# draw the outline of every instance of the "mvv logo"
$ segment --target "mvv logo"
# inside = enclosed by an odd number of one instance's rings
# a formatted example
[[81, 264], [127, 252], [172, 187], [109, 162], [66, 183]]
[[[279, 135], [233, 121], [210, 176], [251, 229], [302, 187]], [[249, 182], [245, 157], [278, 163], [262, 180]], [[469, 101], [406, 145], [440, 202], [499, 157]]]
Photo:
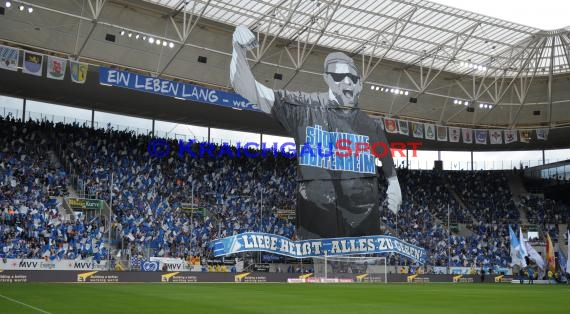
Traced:
[[74, 264], [74, 268], [79, 269], [83, 269], [85, 268], [92, 269], [92, 263], [88, 262], [75, 262]]
[[37, 268], [38, 266], [38, 262], [30, 261], [20, 261], [19, 266], [21, 268]]
[[180, 270], [181, 268], [181, 264], [165, 264], [167, 265], [167, 269], [170, 270]]

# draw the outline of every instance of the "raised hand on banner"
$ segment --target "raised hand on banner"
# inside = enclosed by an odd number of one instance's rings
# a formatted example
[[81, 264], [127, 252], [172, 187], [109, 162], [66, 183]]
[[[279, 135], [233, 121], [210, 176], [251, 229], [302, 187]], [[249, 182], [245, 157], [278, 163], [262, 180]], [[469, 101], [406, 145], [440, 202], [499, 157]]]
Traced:
[[233, 34], [233, 42], [244, 48], [250, 50], [258, 46], [258, 42], [256, 37], [247, 27], [243, 25], [238, 25], [240, 26], [237, 26]]
[[397, 214], [397, 213], [402, 202], [401, 188], [400, 187], [398, 179], [396, 176], [394, 176], [388, 179], [388, 186], [386, 194], [387, 194], [388, 205], [387, 205], [390, 210], [394, 213]]

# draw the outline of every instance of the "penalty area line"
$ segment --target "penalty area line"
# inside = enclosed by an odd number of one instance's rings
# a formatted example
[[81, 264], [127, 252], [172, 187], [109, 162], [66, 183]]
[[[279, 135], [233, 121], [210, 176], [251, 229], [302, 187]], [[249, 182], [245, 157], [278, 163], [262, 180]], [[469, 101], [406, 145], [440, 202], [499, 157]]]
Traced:
[[33, 306], [30, 305], [19, 301], [5, 296], [4, 295], [0, 295], [0, 297], [8, 300], [19, 304], [30, 308], [42, 313], [48, 314], [52, 314], [51, 313]]

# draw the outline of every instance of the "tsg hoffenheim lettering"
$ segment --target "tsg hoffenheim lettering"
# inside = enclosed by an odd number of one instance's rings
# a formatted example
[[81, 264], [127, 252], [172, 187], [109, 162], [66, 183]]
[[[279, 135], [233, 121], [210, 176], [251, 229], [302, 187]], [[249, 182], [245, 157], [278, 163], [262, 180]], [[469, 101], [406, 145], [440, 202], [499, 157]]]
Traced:
[[349, 140], [352, 151], [356, 151], [355, 147], [356, 143], [365, 143], [369, 144], [369, 136], [351, 133], [324, 131], [320, 125], [306, 127], [306, 141], [300, 148], [299, 161], [299, 165], [313, 167], [323, 168], [331, 170], [376, 174], [375, 160], [375, 156], [368, 151], [357, 154], [346, 156], [339, 156], [336, 152], [344, 152], [337, 147], [338, 140]]

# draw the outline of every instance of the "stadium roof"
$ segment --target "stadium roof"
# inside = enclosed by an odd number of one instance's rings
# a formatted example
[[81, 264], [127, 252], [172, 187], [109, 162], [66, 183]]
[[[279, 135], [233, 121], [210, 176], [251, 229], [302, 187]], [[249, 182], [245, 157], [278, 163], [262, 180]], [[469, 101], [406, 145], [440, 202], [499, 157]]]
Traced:
[[[235, 25], [244, 24], [257, 32], [261, 47], [248, 54], [256, 79], [272, 88], [311, 91], [326, 90], [322, 78], [322, 63], [327, 53], [336, 50], [348, 51], [360, 67], [364, 77], [365, 88], [360, 98], [360, 106], [370, 114], [451, 126], [506, 129], [563, 128], [570, 126], [570, 29], [546, 31], [422, 0], [151, 0], [96, 0], [68, 1], [17, 0], [0, 18], [0, 43], [57, 56], [167, 79], [184, 81], [230, 91], [228, 74], [231, 51], [231, 38]], [[254, 132], [279, 129], [277, 123], [271, 126], [237, 121], [235, 111], [216, 110], [216, 115], [208, 115], [207, 110], [191, 116], [176, 114], [176, 104], [166, 113], [157, 103], [168, 103], [168, 99], [158, 98], [142, 112], [136, 104], [131, 107], [114, 102], [120, 92], [107, 88], [95, 97], [101, 104], [93, 104], [93, 95], [80, 95], [81, 102], [65, 89], [51, 101], [91, 108], [112, 108], [116, 112], [195, 124], [225, 127]], [[0, 78], [9, 83], [0, 87], [0, 92], [25, 97], [33, 93], [37, 98], [58, 85], [45, 79], [30, 84], [5, 70]], [[34, 7], [33, 14], [17, 8], [21, 5]], [[149, 101], [150, 97], [124, 97], [142, 102]], [[405, 95], [384, 92], [398, 89], [410, 93]], [[198, 61], [198, 57], [207, 58], [207, 63]]]
[[300, 38], [307, 43], [395, 61], [410, 65], [429, 63], [429, 67], [460, 74], [474, 73], [481, 76], [491, 76], [506, 73], [514, 77], [520, 70], [522, 75], [547, 75], [570, 72], [570, 29], [547, 31], [470, 12], [423, 0], [351, 0], [347, 1], [333, 0], [292, 1], [286, 0], [224, 0], [220, 1], [146, 0], [178, 11], [193, 10], [204, 6], [203, 17], [231, 25], [243, 24], [267, 34], [293, 40]]

